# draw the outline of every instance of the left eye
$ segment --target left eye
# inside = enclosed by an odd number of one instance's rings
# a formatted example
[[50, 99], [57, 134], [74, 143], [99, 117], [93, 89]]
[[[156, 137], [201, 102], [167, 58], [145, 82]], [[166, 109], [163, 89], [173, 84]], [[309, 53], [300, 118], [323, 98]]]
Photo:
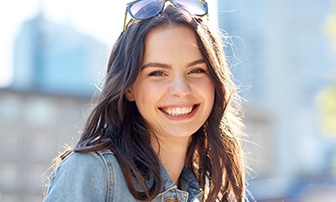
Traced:
[[197, 73], [203, 73], [206, 71], [204, 69], [200, 68], [196, 69], [194, 69], [189, 72], [190, 73], [192, 74]]

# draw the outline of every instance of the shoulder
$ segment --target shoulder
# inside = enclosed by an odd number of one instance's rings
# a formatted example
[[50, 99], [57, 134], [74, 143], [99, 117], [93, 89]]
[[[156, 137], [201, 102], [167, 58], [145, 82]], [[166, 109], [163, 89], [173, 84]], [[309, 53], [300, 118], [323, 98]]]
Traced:
[[47, 195], [46, 199], [53, 199], [51, 201], [56, 198], [56, 201], [66, 200], [76, 198], [74, 201], [97, 200], [106, 195], [109, 191], [113, 182], [111, 180], [114, 174], [114, 168], [115, 164], [118, 164], [112, 152], [105, 150], [107, 151], [94, 152], [80, 153], [74, 152], [68, 155], [60, 164], [55, 171], [51, 174], [49, 187], [47, 191]]
[[113, 167], [114, 161], [116, 161], [114, 156], [111, 151], [105, 150], [107, 151], [91, 152], [83, 152], [79, 153], [77, 152], [73, 152], [66, 157], [60, 164], [56, 170], [54, 171], [53, 175], [61, 176], [65, 176], [69, 179], [75, 178], [77, 180], [88, 180], [93, 177], [98, 178], [106, 177], [107, 171]]
[[112, 160], [115, 158], [112, 152], [108, 150], [104, 150], [106, 151], [90, 152], [73, 152], [62, 161], [59, 166], [58, 169], [63, 168], [67, 168], [72, 169], [70, 168], [82, 169], [80, 168], [92, 170], [94, 168], [99, 168], [103, 169], [106, 165], [107, 161]]

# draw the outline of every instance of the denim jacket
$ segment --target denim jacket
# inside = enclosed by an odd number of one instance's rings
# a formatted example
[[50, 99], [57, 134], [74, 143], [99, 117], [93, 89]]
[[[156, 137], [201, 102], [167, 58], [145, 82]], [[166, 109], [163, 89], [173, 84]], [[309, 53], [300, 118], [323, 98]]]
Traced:
[[[83, 153], [72, 153], [62, 161], [58, 168], [50, 175], [50, 182], [44, 202], [89, 202], [93, 201], [98, 202], [102, 201], [111, 202], [133, 202], [137, 201], [132, 195], [128, 189], [123, 173], [117, 160], [111, 151], [105, 150], [107, 151]], [[173, 183], [164, 167], [161, 165], [161, 172], [163, 183], [161, 193], [152, 202], [166, 202], [172, 200], [183, 202], [199, 202], [202, 192], [196, 179], [192, 171], [184, 167], [179, 179], [179, 188]], [[135, 188], [140, 187], [140, 184], [135, 182]]]

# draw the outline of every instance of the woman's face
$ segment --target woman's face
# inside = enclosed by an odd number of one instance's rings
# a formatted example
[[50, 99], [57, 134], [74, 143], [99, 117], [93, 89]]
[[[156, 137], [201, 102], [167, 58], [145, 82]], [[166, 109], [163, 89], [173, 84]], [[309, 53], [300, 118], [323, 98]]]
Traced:
[[213, 107], [215, 90], [214, 85], [209, 75], [208, 68], [203, 58], [197, 43], [196, 37], [193, 31], [188, 27], [181, 25], [173, 25], [166, 27], [160, 27], [152, 30], [147, 34], [145, 42], [145, 50], [140, 72], [136, 80], [127, 93], [126, 96], [129, 101], [135, 101], [138, 110], [149, 126], [152, 132], [160, 139], [176, 137], [183, 138], [188, 138], [202, 126], [209, 116]]

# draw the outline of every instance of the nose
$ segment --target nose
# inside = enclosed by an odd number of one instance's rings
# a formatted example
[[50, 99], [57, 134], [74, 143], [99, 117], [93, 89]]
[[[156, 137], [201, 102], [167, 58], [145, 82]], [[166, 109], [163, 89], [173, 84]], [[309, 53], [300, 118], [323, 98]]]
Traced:
[[187, 79], [182, 76], [175, 76], [172, 81], [169, 91], [172, 96], [174, 97], [178, 97], [182, 98], [188, 96], [192, 92], [190, 84]]

